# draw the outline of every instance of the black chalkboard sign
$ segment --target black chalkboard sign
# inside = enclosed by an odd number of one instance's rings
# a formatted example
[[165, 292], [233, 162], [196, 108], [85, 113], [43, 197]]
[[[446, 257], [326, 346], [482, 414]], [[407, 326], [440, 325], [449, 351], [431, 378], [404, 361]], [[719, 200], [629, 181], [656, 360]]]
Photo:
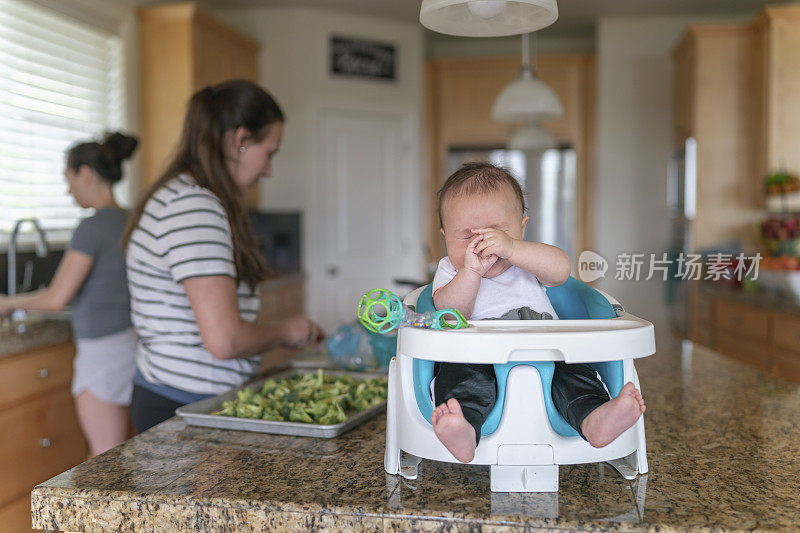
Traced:
[[396, 80], [396, 54], [395, 45], [335, 36], [330, 37], [330, 73], [336, 76], [351, 76], [384, 80]]

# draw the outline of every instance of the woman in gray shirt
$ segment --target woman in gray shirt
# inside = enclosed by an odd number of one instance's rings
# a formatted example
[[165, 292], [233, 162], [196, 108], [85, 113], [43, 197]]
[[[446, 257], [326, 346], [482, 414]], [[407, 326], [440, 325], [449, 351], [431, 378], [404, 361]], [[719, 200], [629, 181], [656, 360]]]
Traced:
[[70, 192], [81, 207], [95, 209], [95, 214], [78, 225], [54, 277], [46, 289], [9, 298], [0, 295], [0, 314], [16, 309], [43, 311], [60, 310], [72, 301], [72, 327], [77, 351], [74, 363], [72, 390], [81, 427], [88, 442], [91, 456], [101, 453], [124, 441], [130, 433], [129, 408], [132, 391], [137, 337], [131, 325], [129, 300], [125, 268], [121, 245], [121, 237], [129, 214], [117, 205], [111, 187], [122, 178], [121, 163], [130, 157], [137, 145], [137, 139], [118, 133], [110, 133], [100, 142], [88, 142], [75, 145], [68, 151], [65, 172]]

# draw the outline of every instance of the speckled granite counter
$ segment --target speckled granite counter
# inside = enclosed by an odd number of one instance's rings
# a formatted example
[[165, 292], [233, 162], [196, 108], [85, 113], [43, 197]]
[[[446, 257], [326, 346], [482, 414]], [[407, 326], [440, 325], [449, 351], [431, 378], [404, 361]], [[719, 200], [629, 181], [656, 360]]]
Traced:
[[682, 350], [676, 344], [637, 364], [648, 405], [646, 420], [650, 473], [630, 483], [602, 464], [561, 467], [558, 494], [492, 494], [489, 489], [489, 468], [422, 461], [419, 480], [409, 482], [383, 472], [384, 417], [378, 417], [339, 438], [330, 440], [273, 436], [188, 427], [175, 418], [36, 487], [32, 495], [34, 528], [86, 531], [111, 530], [162, 531], [368, 530], [505, 531], [521, 529], [619, 531], [669, 531], [704, 528], [715, 531], [754, 529], [796, 531], [800, 526], [800, 439], [800, 387], [776, 380], [737, 362], [700, 348]]
[[0, 331], [0, 358], [39, 347], [70, 340], [72, 336], [69, 318], [49, 318], [47, 319], [33, 319], [23, 325], [13, 324], [4, 324]]

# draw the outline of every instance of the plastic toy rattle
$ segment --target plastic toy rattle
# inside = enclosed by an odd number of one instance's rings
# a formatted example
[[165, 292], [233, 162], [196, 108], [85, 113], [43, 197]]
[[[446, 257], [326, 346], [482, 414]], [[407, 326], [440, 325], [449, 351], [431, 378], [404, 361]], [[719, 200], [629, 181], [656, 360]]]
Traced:
[[386, 334], [400, 327], [412, 326], [416, 328], [441, 330], [448, 329], [461, 329], [469, 326], [464, 316], [457, 309], [448, 309], [418, 313], [402, 303], [400, 298], [387, 289], [377, 288], [366, 292], [359, 301], [357, 314], [360, 322], [369, 330], [381, 334]]

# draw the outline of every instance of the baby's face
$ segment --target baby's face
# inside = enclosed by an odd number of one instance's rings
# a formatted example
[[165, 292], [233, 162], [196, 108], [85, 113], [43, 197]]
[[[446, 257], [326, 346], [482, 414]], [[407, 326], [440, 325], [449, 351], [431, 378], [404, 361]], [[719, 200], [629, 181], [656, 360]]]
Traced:
[[[493, 192], [467, 195], [455, 195], [446, 197], [442, 205], [442, 232], [445, 238], [447, 253], [456, 270], [460, 270], [464, 263], [464, 255], [470, 241], [474, 236], [471, 230], [486, 228], [502, 230], [514, 239], [522, 239], [528, 218], [523, 216], [518, 199], [510, 187], [504, 186]], [[490, 278], [498, 275], [507, 270], [510, 265], [507, 260], [498, 260], [483, 277]]]

